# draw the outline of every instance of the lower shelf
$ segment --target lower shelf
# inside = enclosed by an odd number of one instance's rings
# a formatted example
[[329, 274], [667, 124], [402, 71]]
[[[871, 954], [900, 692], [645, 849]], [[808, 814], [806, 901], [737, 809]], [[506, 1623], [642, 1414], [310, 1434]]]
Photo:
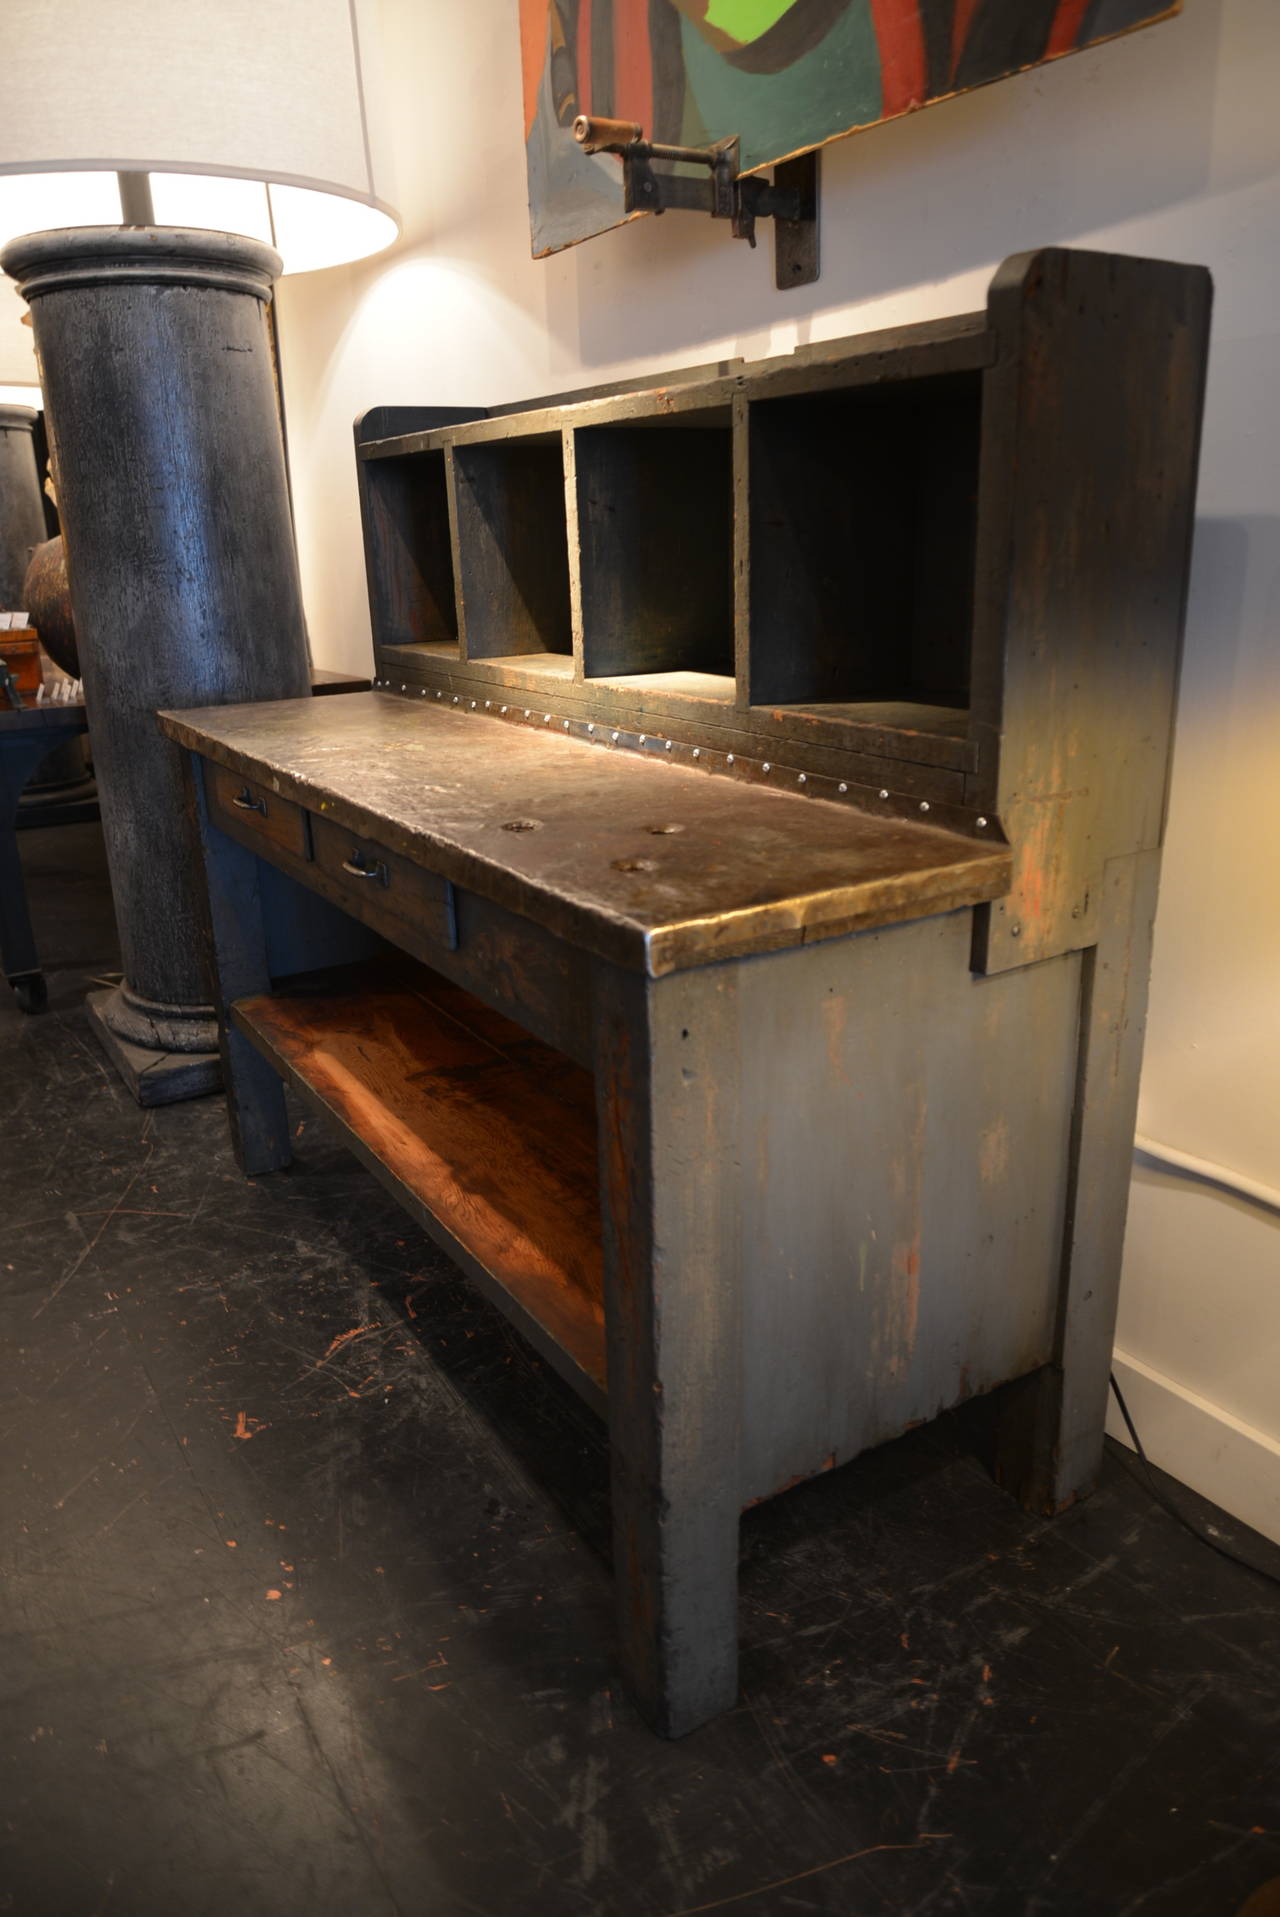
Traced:
[[352, 1149], [590, 1403], [604, 1406], [605, 1368], [602, 1260], [593, 1080], [584, 1069], [423, 966], [395, 958], [298, 981], [271, 995], [242, 999], [232, 1007], [232, 1022], [289, 1082], [332, 1116]]

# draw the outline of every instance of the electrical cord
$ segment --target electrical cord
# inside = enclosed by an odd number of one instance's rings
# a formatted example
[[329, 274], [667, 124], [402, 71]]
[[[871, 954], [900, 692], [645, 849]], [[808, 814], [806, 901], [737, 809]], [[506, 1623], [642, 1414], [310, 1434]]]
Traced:
[[1194, 1538], [1224, 1559], [1279, 1587], [1280, 1576], [1239, 1555], [1204, 1533], [1165, 1495], [1159, 1486], [1117, 1380], [1113, 1371], [1110, 1375], [1110, 1386], [1136, 1453], [1146, 1474], [1147, 1486], [1154, 1501]]

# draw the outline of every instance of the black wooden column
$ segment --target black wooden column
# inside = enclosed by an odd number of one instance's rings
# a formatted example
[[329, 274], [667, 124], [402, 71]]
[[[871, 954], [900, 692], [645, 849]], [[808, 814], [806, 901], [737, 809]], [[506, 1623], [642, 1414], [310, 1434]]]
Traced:
[[0, 404], [0, 610], [22, 610], [21, 588], [34, 548], [47, 537], [33, 436], [37, 415], [32, 408]]
[[309, 692], [308, 660], [266, 314], [280, 259], [264, 245], [231, 235], [156, 228], [87, 228], [25, 236], [0, 255], [32, 308], [124, 967], [124, 984], [89, 1000], [97, 1031], [142, 1104], [162, 1103], [212, 1089], [217, 1083], [217, 1037], [201, 927], [200, 878], [184, 814], [181, 754], [154, 723], [155, 710], [303, 696]]

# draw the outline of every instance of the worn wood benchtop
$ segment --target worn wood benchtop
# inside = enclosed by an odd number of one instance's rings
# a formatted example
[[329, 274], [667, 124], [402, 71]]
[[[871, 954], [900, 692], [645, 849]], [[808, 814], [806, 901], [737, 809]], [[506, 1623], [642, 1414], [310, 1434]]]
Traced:
[[1009, 850], [928, 824], [872, 816], [850, 805], [779, 791], [639, 753], [376, 692], [160, 714], [170, 738], [608, 959], [656, 977], [689, 966], [784, 947], [967, 906], [1001, 896], [1009, 884]]

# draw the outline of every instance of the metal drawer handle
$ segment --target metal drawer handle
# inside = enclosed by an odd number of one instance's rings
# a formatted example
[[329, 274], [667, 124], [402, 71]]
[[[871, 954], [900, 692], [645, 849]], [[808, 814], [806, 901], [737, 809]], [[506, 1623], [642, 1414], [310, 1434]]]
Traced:
[[265, 799], [254, 797], [247, 786], [239, 794], [233, 797], [232, 804], [239, 809], [260, 813], [264, 818], [267, 814], [267, 804]]
[[375, 860], [370, 863], [365, 854], [354, 850], [350, 859], [342, 860], [342, 870], [357, 878], [377, 880], [384, 886], [388, 885], [388, 873], [385, 863]]

